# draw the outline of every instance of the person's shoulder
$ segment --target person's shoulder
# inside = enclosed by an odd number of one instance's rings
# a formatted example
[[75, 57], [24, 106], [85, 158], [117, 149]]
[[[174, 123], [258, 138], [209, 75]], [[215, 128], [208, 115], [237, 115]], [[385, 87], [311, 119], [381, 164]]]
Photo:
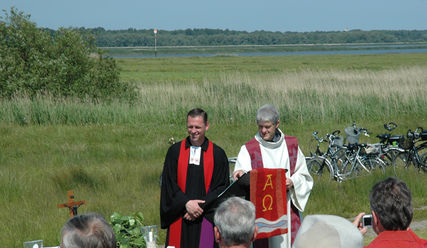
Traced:
[[175, 143], [170, 146], [168, 150], [168, 153], [179, 153], [179, 151], [181, 147], [181, 145], [183, 141], [182, 140], [180, 141]]
[[298, 138], [295, 136], [288, 135], [284, 135], [284, 139], [289, 142], [290, 141], [298, 143]]
[[418, 242], [416, 243], [423, 245], [422, 247], [426, 247], [427, 248], [427, 239], [420, 238], [419, 236], [412, 231], [412, 229], [408, 229], [408, 231], [413, 238]]
[[218, 152], [225, 153], [224, 149], [218, 145], [213, 142], [212, 141], [214, 152]]
[[248, 145], [250, 146], [252, 142], [252, 145], [259, 144], [260, 144], [258, 140], [255, 138], [251, 138], [251, 139], [247, 141], [243, 144], [241, 145], [240, 149], [239, 154], [242, 153], [248, 153]]
[[[398, 235], [398, 232], [392, 231], [383, 231], [375, 238], [369, 243], [370, 244], [364, 247], [367, 248], [387, 248], [390, 246], [390, 242], [393, 242], [393, 240], [390, 240], [390, 236], [391, 237]], [[395, 239], [394, 237], [393, 239]]]
[[370, 243], [366, 246], [363, 247], [365, 248], [384, 248], [388, 246], [387, 242], [381, 241], [383, 240], [377, 240], [375, 239], [370, 242], [372, 243]]

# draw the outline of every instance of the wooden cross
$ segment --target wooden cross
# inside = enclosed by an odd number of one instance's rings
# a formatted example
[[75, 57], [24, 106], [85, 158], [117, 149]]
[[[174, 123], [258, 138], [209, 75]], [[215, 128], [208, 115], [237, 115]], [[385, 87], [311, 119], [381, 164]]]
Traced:
[[77, 208], [84, 204], [86, 204], [86, 202], [85, 200], [79, 201], [74, 201], [74, 195], [71, 189], [68, 192], [67, 190], [68, 199], [68, 203], [58, 204], [58, 208], [62, 208], [66, 207], [69, 209], [70, 213], [70, 218], [71, 218], [77, 215]]

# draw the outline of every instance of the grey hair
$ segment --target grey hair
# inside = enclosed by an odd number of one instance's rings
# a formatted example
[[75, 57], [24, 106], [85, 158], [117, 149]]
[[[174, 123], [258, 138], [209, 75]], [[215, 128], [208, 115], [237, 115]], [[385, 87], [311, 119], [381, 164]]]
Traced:
[[268, 122], [267, 121], [274, 123], [272, 124], [276, 124], [279, 120], [280, 116], [278, 111], [276, 107], [274, 105], [270, 104], [266, 104], [261, 107], [258, 110], [256, 114], [256, 119], [257, 123], [260, 121]]
[[116, 248], [117, 244], [116, 243], [115, 235], [113, 230], [109, 223], [99, 214], [95, 213], [88, 213], [86, 214], [78, 215], [69, 220], [63, 227], [61, 230], [62, 242], [62, 248]]
[[252, 202], [243, 199], [239, 197], [231, 197], [219, 205], [215, 212], [214, 218], [214, 222], [220, 233], [223, 241], [228, 246], [246, 244], [251, 242], [253, 236], [255, 231], [255, 207]]

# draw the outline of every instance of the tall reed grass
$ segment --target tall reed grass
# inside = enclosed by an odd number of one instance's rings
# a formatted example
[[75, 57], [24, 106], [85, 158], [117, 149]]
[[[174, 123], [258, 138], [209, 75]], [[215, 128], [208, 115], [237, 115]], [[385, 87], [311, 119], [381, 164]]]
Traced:
[[197, 106], [205, 108], [215, 121], [222, 123], [235, 123], [251, 121], [257, 108], [266, 103], [274, 103], [282, 114], [282, 122], [301, 123], [332, 120], [340, 122], [348, 122], [359, 119], [382, 120], [402, 116], [427, 117], [427, 68], [415, 66], [383, 71], [345, 71], [333, 70], [321, 71], [311, 70], [277, 73], [270, 75], [257, 76], [239, 73], [223, 74], [218, 81], [206, 79], [201, 84], [196, 82], [147, 84], [140, 85], [140, 98], [133, 104], [120, 102], [106, 103], [97, 103], [68, 99], [55, 99], [51, 97], [39, 97], [32, 100], [22, 97], [0, 101], [0, 122], [23, 125], [30, 124], [63, 124], [70, 125], [105, 124], [134, 124], [158, 122], [175, 123], [183, 123], [185, 114], [190, 109]]

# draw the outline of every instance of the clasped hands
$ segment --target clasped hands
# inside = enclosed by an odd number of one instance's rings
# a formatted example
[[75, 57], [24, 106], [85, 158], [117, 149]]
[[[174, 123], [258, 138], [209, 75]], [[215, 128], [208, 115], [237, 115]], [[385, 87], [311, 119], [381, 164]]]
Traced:
[[199, 217], [203, 214], [203, 209], [198, 205], [206, 202], [203, 200], [190, 200], [185, 204], [186, 210], [186, 212], [183, 218], [190, 221], [193, 221]]

